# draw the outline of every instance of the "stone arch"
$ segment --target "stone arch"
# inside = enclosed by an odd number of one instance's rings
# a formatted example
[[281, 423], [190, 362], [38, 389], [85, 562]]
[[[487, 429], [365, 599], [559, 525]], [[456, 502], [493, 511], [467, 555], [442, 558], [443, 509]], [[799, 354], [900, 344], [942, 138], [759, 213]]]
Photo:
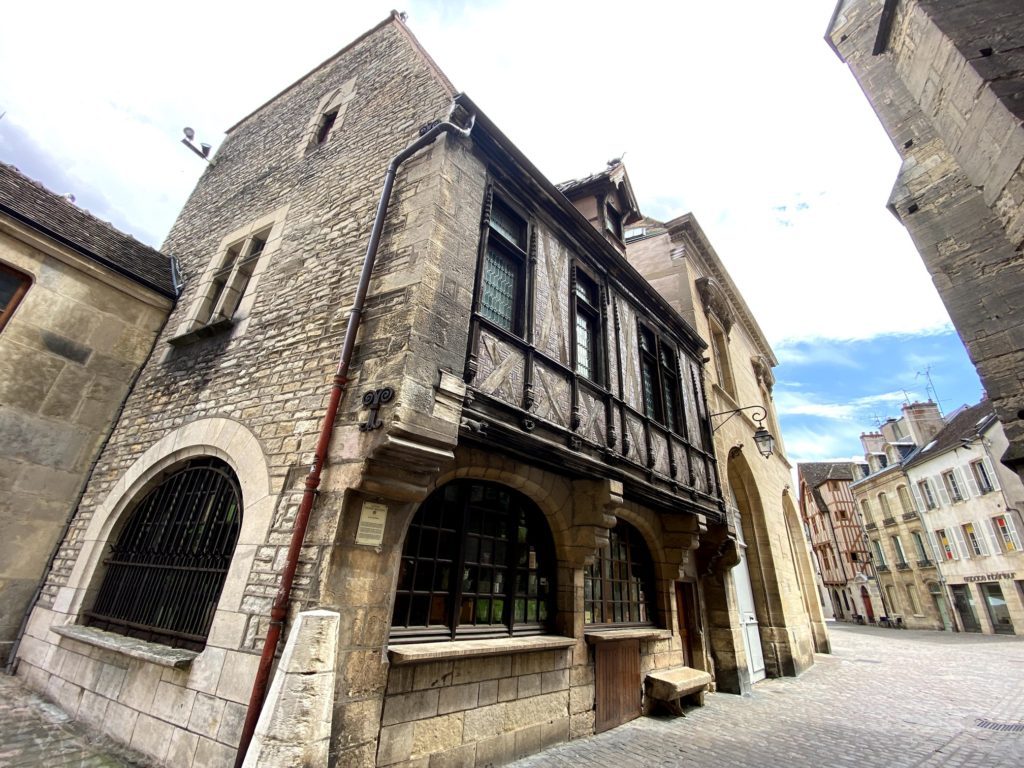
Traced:
[[169, 433], [152, 445], [125, 471], [95, 509], [81, 540], [82, 547], [66, 586], [59, 591], [55, 605], [55, 610], [79, 616], [100, 581], [102, 555], [124, 522], [134, 502], [158, 482], [164, 471], [190, 458], [204, 456], [220, 458], [229, 465], [237, 477], [243, 500], [243, 510], [239, 536], [210, 631], [211, 638], [227, 614], [239, 612], [244, 588], [257, 547], [264, 542], [272, 520], [273, 508], [267, 460], [256, 436], [242, 424], [230, 419], [214, 417], [191, 422]]
[[813, 571], [807, 546], [792, 497], [787, 488], [783, 493], [781, 505], [794, 569], [804, 608], [810, 628], [815, 650], [822, 653], [828, 653], [831, 648], [816, 591]]

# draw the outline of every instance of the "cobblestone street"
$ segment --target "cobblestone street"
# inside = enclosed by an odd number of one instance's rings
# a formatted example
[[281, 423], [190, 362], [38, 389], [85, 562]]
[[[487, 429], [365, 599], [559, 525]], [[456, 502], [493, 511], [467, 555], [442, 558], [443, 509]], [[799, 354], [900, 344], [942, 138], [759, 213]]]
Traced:
[[[721, 693], [707, 696], [705, 708], [688, 710], [686, 718], [641, 718], [604, 734], [566, 744], [512, 764], [517, 768], [636, 768], [654, 766], [719, 766], [735, 768], [778, 766], [984, 766], [988, 768], [1020, 768], [1024, 760], [1024, 639], [830, 624], [833, 655], [816, 657], [816, 665], [801, 677], [761, 681], [749, 699]], [[1017, 729], [997, 731], [996, 727], [1017, 723]]]
[[[735, 768], [778, 766], [984, 766], [988, 768], [1018, 768], [1024, 761], [1024, 639], [890, 629], [831, 624], [833, 655], [816, 657], [816, 665], [802, 677], [762, 681], [748, 699], [725, 694], [707, 695], [705, 708], [688, 710], [686, 718], [642, 718], [599, 736], [575, 741], [514, 763], [515, 768], [646, 768], [650, 766], [719, 766]], [[130, 768], [141, 764], [72, 722], [55, 707], [21, 687], [16, 680], [0, 675], [0, 766], [102, 766]]]

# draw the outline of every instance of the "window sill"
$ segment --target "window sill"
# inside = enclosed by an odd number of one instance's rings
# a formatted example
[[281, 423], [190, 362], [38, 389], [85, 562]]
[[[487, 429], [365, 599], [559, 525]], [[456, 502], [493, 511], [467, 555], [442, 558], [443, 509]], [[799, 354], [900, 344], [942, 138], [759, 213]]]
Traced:
[[85, 644], [165, 667], [180, 669], [188, 669], [200, 652], [167, 646], [128, 637], [92, 627], [77, 625], [52, 627], [52, 631], [61, 636]]
[[576, 641], [572, 638], [560, 636], [543, 635], [537, 636], [474, 640], [449, 641], [389, 646], [388, 653], [391, 664], [400, 665], [443, 660], [450, 660], [564, 649], [572, 647]]
[[219, 335], [227, 331], [235, 325], [234, 319], [230, 318], [225, 318], [215, 322], [200, 326], [187, 332], [171, 338], [167, 340], [167, 343], [175, 347], [184, 347], [195, 343], [203, 339]]
[[584, 632], [585, 641], [589, 644], [598, 644], [602, 643], [636, 639], [641, 640], [664, 640], [672, 638], [672, 631], [652, 627], [646, 628], [612, 629], [590, 630]]

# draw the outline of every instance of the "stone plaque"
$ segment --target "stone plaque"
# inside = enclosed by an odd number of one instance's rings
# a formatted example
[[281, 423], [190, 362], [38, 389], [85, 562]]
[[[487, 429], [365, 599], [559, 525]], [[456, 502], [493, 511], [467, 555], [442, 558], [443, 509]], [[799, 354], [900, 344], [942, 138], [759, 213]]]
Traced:
[[378, 503], [364, 502], [362, 506], [356, 537], [356, 544], [378, 547], [382, 544], [387, 515], [387, 505]]

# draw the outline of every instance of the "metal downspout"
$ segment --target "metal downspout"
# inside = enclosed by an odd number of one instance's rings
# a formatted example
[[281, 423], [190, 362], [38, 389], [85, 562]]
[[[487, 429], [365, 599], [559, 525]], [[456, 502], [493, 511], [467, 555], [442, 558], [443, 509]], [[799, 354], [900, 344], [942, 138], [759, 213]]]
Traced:
[[280, 585], [271, 610], [271, 619], [253, 686], [236, 756], [235, 767], [241, 768], [260, 715], [268, 686], [270, 674], [287, 611], [293, 581], [310, 514], [316, 495], [342, 395], [348, 380], [349, 368], [394, 182], [398, 167], [411, 156], [430, 144], [444, 132], [468, 138], [475, 122], [475, 115], [471, 115], [468, 127], [462, 128], [449, 121], [441, 122], [431, 127], [392, 159], [386, 171], [383, 187], [359, 279], [329, 400], [299, 509], [297, 513]]

